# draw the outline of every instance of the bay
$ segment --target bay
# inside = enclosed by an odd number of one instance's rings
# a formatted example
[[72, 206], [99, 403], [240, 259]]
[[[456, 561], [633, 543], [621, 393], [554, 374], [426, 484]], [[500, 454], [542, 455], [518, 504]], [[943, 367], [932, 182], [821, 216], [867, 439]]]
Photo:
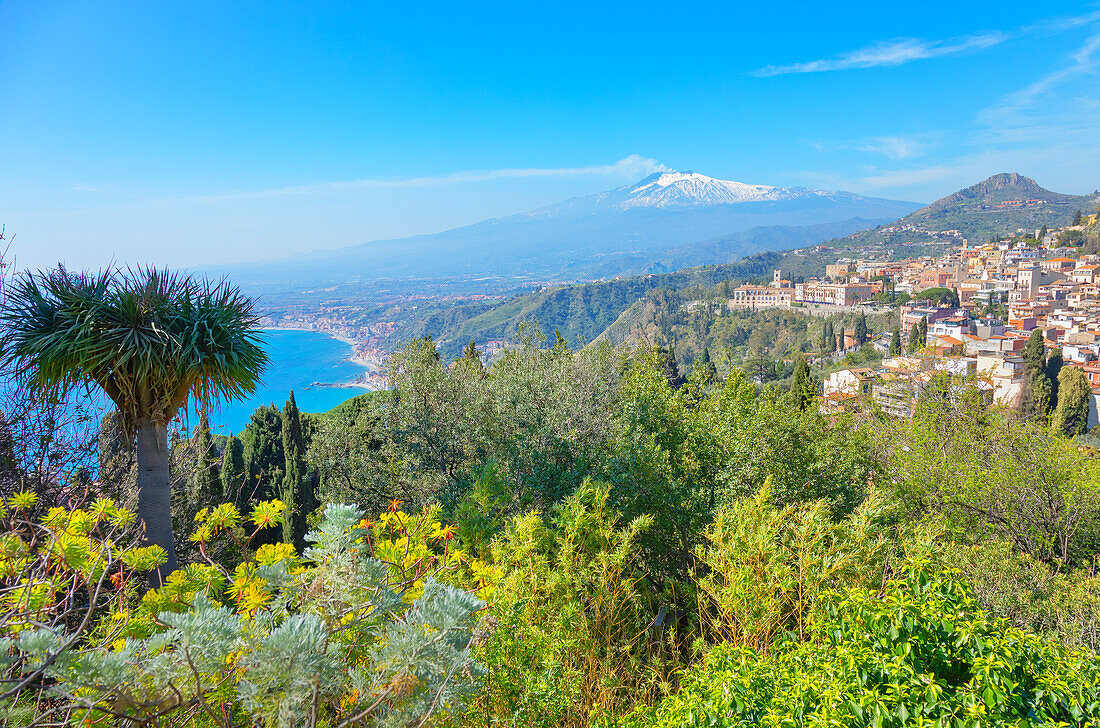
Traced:
[[317, 332], [283, 329], [267, 329], [262, 332], [263, 346], [270, 360], [268, 369], [256, 391], [244, 400], [223, 405], [210, 412], [211, 429], [217, 434], [238, 434], [243, 431], [255, 409], [261, 405], [272, 404], [281, 409], [293, 389], [299, 410], [314, 413], [326, 411], [351, 398], [368, 391], [361, 387], [322, 386], [350, 383], [368, 370], [363, 366], [352, 361], [353, 347], [347, 343]]

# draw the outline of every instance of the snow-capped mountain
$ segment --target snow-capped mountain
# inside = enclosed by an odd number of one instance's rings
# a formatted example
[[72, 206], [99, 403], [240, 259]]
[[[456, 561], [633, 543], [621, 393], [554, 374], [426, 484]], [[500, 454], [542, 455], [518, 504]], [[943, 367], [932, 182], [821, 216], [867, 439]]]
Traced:
[[599, 195], [601, 206], [625, 209], [640, 207], [659, 207], [731, 204], [787, 199], [801, 196], [809, 191], [801, 188], [783, 188], [764, 185], [755, 185], [713, 178], [694, 172], [665, 171], [651, 175], [637, 183]]
[[[695, 172], [662, 171], [631, 184], [602, 193], [574, 198], [532, 211], [498, 218], [434, 234], [366, 243], [339, 250], [314, 253], [261, 266], [269, 278], [281, 265], [296, 282], [328, 286], [344, 281], [409, 276], [501, 275], [579, 278], [616, 275], [660, 268], [726, 262], [754, 252], [799, 247], [892, 221], [920, 207], [916, 204], [863, 196], [849, 193], [749, 184], [712, 178]], [[238, 270], [234, 279], [245, 280], [249, 274]]]
[[526, 217], [553, 217], [601, 212], [619, 212], [647, 208], [666, 208], [697, 207], [783, 201], [819, 197], [845, 197], [851, 194], [795, 187], [780, 187], [751, 184], [714, 178], [690, 171], [682, 172], [669, 170], [652, 174], [641, 181], [598, 194], [574, 198], [527, 213]]

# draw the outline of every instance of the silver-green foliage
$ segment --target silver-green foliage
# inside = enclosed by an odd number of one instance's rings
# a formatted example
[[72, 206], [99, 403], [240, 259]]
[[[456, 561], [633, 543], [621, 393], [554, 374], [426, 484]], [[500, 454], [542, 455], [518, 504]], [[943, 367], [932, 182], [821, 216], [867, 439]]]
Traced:
[[[315, 545], [305, 553], [314, 565], [292, 572], [285, 561], [260, 566], [254, 571], [274, 597], [255, 613], [239, 613], [199, 592], [189, 610], [158, 614], [161, 630], [144, 639], [132, 638], [102, 646], [74, 646], [64, 633], [44, 628], [25, 631], [0, 646], [0, 655], [12, 650], [30, 671], [44, 666], [53, 699], [75, 708], [75, 715], [140, 719], [176, 709], [196, 715], [214, 705], [232, 705], [261, 725], [288, 728], [321, 722], [397, 726], [422, 724], [436, 711], [458, 708], [482, 673], [469, 656], [475, 616], [485, 605], [471, 594], [431, 578], [403, 582], [393, 578], [390, 565], [372, 558], [361, 543], [363, 512], [354, 506], [330, 505], [319, 529], [307, 536]], [[406, 599], [413, 589], [423, 589], [415, 600]]]

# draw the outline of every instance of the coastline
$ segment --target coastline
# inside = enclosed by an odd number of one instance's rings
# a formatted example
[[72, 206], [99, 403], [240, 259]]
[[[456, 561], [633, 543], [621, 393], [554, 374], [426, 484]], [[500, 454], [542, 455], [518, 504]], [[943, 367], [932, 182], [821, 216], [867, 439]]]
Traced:
[[[343, 342], [351, 347], [354, 353], [356, 341], [347, 337], [343, 337], [339, 334], [331, 333], [327, 331], [319, 331], [316, 329], [306, 329], [299, 327], [264, 327], [260, 331], [304, 331], [307, 333], [318, 333], [325, 337]], [[354, 361], [354, 355], [348, 358]]]
[[311, 413], [325, 413], [350, 399], [382, 387], [382, 379], [378, 374], [350, 359], [353, 352], [343, 348], [346, 342], [335, 344], [325, 332], [296, 326], [292, 332], [279, 327], [265, 326], [260, 334], [266, 334], [264, 348], [272, 358], [268, 370], [254, 392], [243, 398], [222, 403], [211, 412], [211, 426], [222, 432], [241, 433], [247, 428], [257, 407], [284, 402], [291, 390], [295, 393], [300, 411]]
[[371, 371], [378, 371], [382, 369], [377, 364], [373, 363], [367, 359], [354, 354], [348, 360], [362, 367]]
[[372, 385], [362, 382], [328, 383], [315, 382], [311, 387], [328, 388], [353, 389], [361, 389], [367, 391], [377, 391]]
[[[365, 358], [358, 355], [357, 348], [358, 342], [345, 336], [303, 327], [279, 326], [265, 326], [260, 331], [289, 331], [315, 333], [346, 344], [353, 350], [347, 358], [348, 361], [366, 370], [367, 374], [381, 371], [381, 367]], [[359, 381], [349, 382], [316, 382], [309, 386], [332, 388], [345, 388], [362, 389], [368, 391], [376, 391], [375, 387], [367, 382]]]

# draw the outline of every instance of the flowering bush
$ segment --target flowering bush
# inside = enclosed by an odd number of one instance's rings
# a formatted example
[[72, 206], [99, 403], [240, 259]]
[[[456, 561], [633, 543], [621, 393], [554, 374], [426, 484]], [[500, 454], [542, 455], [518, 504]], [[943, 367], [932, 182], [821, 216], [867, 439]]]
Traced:
[[121, 721], [232, 726], [246, 719], [267, 726], [423, 725], [433, 713], [458, 707], [481, 672], [469, 656], [476, 616], [485, 604], [470, 591], [452, 586], [472, 573], [433, 510], [408, 515], [394, 506], [372, 522], [355, 505], [327, 505], [318, 529], [306, 537], [312, 545], [299, 555], [289, 543], [264, 544], [252, 553], [247, 546], [261, 530], [281, 526], [285, 506], [277, 500], [257, 504], [246, 518], [231, 504], [199, 512], [194, 539], [204, 557], [216, 539], [234, 540], [248, 557], [230, 572], [212, 560], [178, 569], [161, 588], [138, 595], [142, 575], [164, 560], [159, 548], [137, 546], [134, 514], [104, 499], [85, 509], [54, 509], [37, 524], [20, 518], [27, 496], [15, 495], [0, 507], [9, 528], [0, 541], [0, 572], [4, 581], [0, 634], [0, 652], [9, 687], [3, 695], [0, 711], [12, 723], [80, 721], [87, 725], [113, 725]]

